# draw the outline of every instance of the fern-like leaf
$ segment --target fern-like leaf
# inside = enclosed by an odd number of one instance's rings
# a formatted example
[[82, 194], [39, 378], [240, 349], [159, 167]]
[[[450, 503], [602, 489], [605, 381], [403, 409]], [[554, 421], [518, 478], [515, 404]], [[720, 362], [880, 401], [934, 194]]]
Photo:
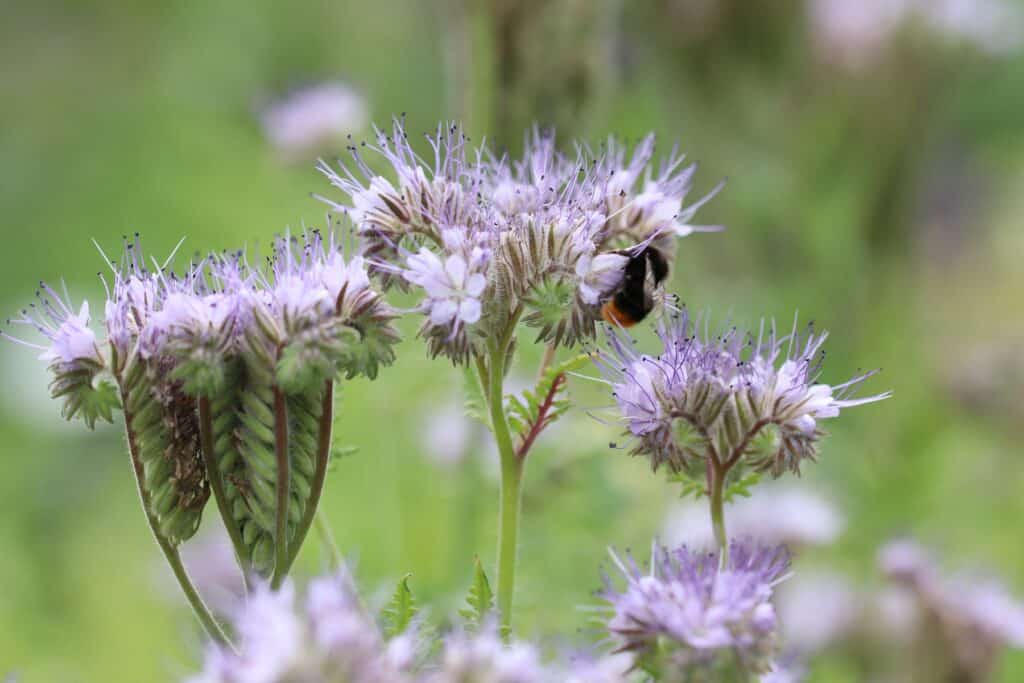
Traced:
[[479, 557], [475, 557], [474, 562], [474, 578], [466, 599], [467, 607], [458, 612], [466, 621], [467, 628], [471, 630], [478, 630], [485, 622], [494, 609], [494, 595]]
[[409, 585], [410, 574], [406, 574], [397, 582], [395, 590], [389, 602], [383, 611], [383, 619], [385, 626], [385, 633], [389, 638], [399, 635], [405, 631], [418, 611], [418, 606]]
[[519, 458], [524, 458], [540, 433], [567, 412], [571, 404], [563, 395], [567, 382], [567, 374], [580, 368], [589, 361], [589, 355], [581, 354], [560, 363], [553, 365], [546, 370], [533, 389], [524, 391], [521, 396], [508, 396], [506, 403], [506, 413], [510, 426], [517, 436], [517, 454]]

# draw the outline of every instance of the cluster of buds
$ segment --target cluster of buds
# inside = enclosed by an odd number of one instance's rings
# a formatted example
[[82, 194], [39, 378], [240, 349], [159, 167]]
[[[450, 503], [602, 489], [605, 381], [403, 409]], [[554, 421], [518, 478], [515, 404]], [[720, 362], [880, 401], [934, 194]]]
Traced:
[[874, 373], [863, 373], [835, 387], [817, 382], [825, 352], [821, 349], [827, 335], [810, 329], [802, 335], [795, 329], [788, 335], [777, 335], [774, 326], [755, 335], [741, 335], [733, 328], [712, 338], [698, 333], [685, 310], [660, 323], [658, 333], [663, 349], [656, 357], [639, 353], [615, 330], [608, 332], [609, 350], [600, 354], [597, 359], [626, 423], [629, 435], [637, 441], [631, 453], [649, 458], [653, 470], [664, 466], [675, 472], [694, 470], [697, 474], [712, 466], [728, 471], [737, 465], [748, 465], [777, 477], [788, 470], [798, 473], [802, 462], [816, 458], [817, 444], [823, 435], [817, 421], [837, 416], [841, 409], [886, 399], [889, 393], [853, 399], [850, 392]]
[[89, 325], [87, 304], [75, 315], [68, 300], [44, 285], [37, 303], [12, 322], [34, 326], [49, 341], [40, 358], [51, 362], [53, 396], [63, 398], [66, 417], [81, 416], [91, 427], [98, 418], [111, 421], [114, 408], [123, 408], [129, 447], [143, 503], [158, 539], [172, 547], [194, 536], [212, 490], [242, 566], [264, 575], [286, 573], [315, 513], [330, 454], [334, 380], [340, 376], [376, 376], [380, 366], [393, 360], [392, 346], [399, 338], [391, 323], [395, 314], [372, 288], [361, 257], [346, 259], [333, 240], [314, 232], [300, 238], [279, 237], [265, 268], [251, 268], [242, 252], [212, 255], [192, 263], [181, 275], [145, 261], [137, 238], [125, 244], [125, 253], [106, 289], [105, 324], [108, 338], [101, 344]]
[[629, 156], [626, 149], [612, 139], [598, 155], [579, 145], [574, 158], [556, 151], [553, 135], [535, 130], [527, 136], [521, 161], [495, 155], [483, 145], [471, 150], [468, 140], [456, 126], [441, 126], [429, 138], [434, 158], [424, 161], [411, 148], [401, 119], [389, 134], [378, 131], [376, 143], [364, 147], [380, 155], [394, 170], [393, 180], [377, 174], [364, 160], [358, 148], [350, 147], [353, 163], [336, 170], [322, 163], [322, 171], [346, 200], [323, 199], [335, 209], [349, 213], [366, 242], [369, 264], [385, 285], [414, 286], [423, 296], [419, 309], [425, 315], [421, 331], [432, 355], [444, 355], [461, 364], [478, 353], [485, 338], [505, 338], [519, 319], [538, 330], [540, 342], [568, 346], [593, 336], [602, 306], [622, 282], [624, 266], [632, 253], [655, 243], [671, 257], [675, 237], [713, 228], [690, 225], [697, 208], [713, 196], [718, 188], [691, 206], [684, 206], [696, 166], [683, 166], [683, 158], [674, 151], [655, 174], [650, 169], [654, 148], [653, 136], [646, 137]]
[[654, 545], [649, 572], [643, 572], [632, 557], [621, 558], [612, 552], [612, 558], [627, 582], [621, 591], [607, 575], [600, 596], [608, 602], [610, 614], [604, 624], [618, 648], [636, 655], [637, 665], [660, 682], [708, 682], [728, 680], [749, 680], [749, 675], [770, 673], [777, 650], [777, 618], [771, 599], [776, 585], [786, 578], [790, 556], [783, 546], [769, 547], [734, 541], [731, 545], [728, 561], [722, 562], [718, 552], [694, 552], [684, 546], [672, 550]]

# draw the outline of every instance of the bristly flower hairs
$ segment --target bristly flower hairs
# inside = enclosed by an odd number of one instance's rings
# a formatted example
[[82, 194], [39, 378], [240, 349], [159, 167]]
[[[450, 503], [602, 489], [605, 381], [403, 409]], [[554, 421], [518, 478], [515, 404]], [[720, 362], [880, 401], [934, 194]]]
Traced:
[[[558, 152], [553, 133], [536, 128], [525, 135], [523, 157], [515, 161], [480, 144], [474, 148], [458, 126], [441, 124], [427, 139], [433, 155], [422, 159], [410, 144], [403, 120], [397, 119], [389, 133], [378, 129], [375, 143], [349, 147], [351, 158], [335, 167], [323, 162], [319, 168], [343, 198], [317, 197], [351, 217], [363, 239], [368, 265], [383, 287], [411, 287], [422, 297], [418, 309], [424, 318], [419, 332], [432, 356], [444, 355], [456, 364], [474, 366], [501, 459], [501, 480], [497, 603], [505, 630], [511, 623], [523, 466], [530, 445], [553, 417], [544, 411], [564, 384], [564, 372], [533, 392], [536, 402], [511, 422], [503, 382], [518, 344], [520, 324], [536, 331], [536, 342], [548, 345], [541, 378], [558, 348], [570, 348], [595, 337], [602, 306], [622, 284], [626, 262], [646, 247], [654, 244], [671, 259], [677, 237], [718, 227], [693, 225], [695, 211], [719, 191], [721, 184], [693, 204], [685, 205], [696, 167], [675, 151], [653, 172], [654, 136], [647, 136], [631, 152], [613, 138], [597, 154], [579, 143], [573, 156]], [[378, 155], [393, 172], [390, 178], [377, 173], [363, 156], [368, 154]]]
[[[189, 602], [212, 640], [201, 681], [370, 680], [523, 682], [564, 680], [627, 681], [784, 680], [771, 595], [789, 567], [789, 551], [726, 534], [724, 500], [751, 487], [762, 473], [778, 477], [816, 459], [824, 434], [819, 424], [848, 408], [885, 399], [890, 393], [854, 396], [870, 372], [833, 385], [821, 380], [825, 335], [809, 328], [780, 334], [772, 323], [746, 335], [732, 329], [710, 336], [662, 289], [680, 237], [720, 228], [694, 223], [696, 212], [723, 187], [687, 204], [696, 168], [674, 149], [655, 167], [653, 135], [631, 148], [613, 139], [595, 150], [579, 143], [563, 154], [550, 131], [528, 130], [518, 160], [471, 142], [456, 125], [443, 124], [426, 136], [430, 153], [422, 157], [408, 139], [403, 118], [338, 164], [319, 163], [335, 194], [317, 197], [350, 219], [356, 248], [345, 250], [334, 233], [285, 234], [274, 241], [269, 258], [255, 266], [246, 250], [197, 256], [182, 269], [146, 258], [136, 235], [104, 278], [103, 338], [92, 329], [89, 304], [74, 305], [68, 293], [41, 284], [35, 302], [8, 323], [34, 330], [41, 344], [3, 330], [2, 336], [37, 349], [52, 375], [51, 391], [66, 418], [112, 422], [117, 408], [123, 413], [130, 462], [148, 525]], [[397, 310], [384, 299], [393, 287], [412, 293], [426, 351], [476, 375], [467, 404], [492, 432], [501, 459], [496, 591], [478, 559], [466, 615], [446, 638], [433, 640], [404, 577], [381, 618], [367, 612], [345, 572], [310, 585], [305, 610], [297, 609], [290, 569], [317, 515], [331, 457], [336, 383], [361, 376], [373, 379], [395, 359]], [[581, 656], [571, 663], [545, 664], [536, 648], [513, 640], [513, 605], [524, 462], [543, 431], [568, 410], [567, 377], [592, 361], [601, 372], [635, 454], [691, 492], [707, 497], [718, 549], [708, 554], [654, 544], [649, 572], [613, 553], [626, 587], [606, 577], [601, 627], [617, 656]], [[231, 624], [221, 624], [209, 610], [182, 565], [178, 547], [194, 536], [212, 497], [250, 594]], [[524, 332], [545, 348], [536, 386], [517, 395], [506, 395], [505, 380]], [[623, 327], [654, 311], [661, 350], [651, 355], [639, 352]], [[605, 309], [624, 301], [635, 309], [630, 321]], [[597, 352], [557, 354], [586, 344], [602, 344]]]

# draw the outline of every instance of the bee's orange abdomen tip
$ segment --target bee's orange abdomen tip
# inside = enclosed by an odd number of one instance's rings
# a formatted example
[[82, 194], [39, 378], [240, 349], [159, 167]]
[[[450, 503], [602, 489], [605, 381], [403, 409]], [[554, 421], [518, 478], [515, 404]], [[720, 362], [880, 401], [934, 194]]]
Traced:
[[610, 300], [602, 305], [601, 310], [601, 315], [603, 319], [611, 325], [627, 328], [632, 326], [637, 322], [619, 309], [615, 304], [614, 300]]

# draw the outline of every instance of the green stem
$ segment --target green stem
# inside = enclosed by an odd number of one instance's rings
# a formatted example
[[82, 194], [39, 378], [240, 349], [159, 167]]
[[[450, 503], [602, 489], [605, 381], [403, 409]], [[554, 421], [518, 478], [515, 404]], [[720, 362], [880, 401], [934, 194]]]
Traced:
[[297, 527], [290, 546], [290, 550], [285, 572], [289, 571], [299, 552], [314, 518], [320, 519], [318, 508], [324, 486], [330, 455], [332, 440], [334, 397], [334, 381], [326, 381], [322, 398], [315, 471], [311, 483], [311, 491], [304, 514]]
[[230, 504], [226, 497], [222, 474], [217, 464], [214, 452], [214, 442], [210, 402], [207, 397], [199, 397], [198, 403], [201, 449], [208, 480], [224, 525], [230, 537], [237, 561], [248, 585], [249, 573], [251, 569], [248, 552], [243, 540], [239, 526], [233, 516]]
[[724, 497], [725, 481], [727, 470], [721, 465], [717, 463], [709, 463], [709, 486], [710, 506], [712, 526], [715, 538], [721, 554], [721, 563], [723, 567], [728, 561], [728, 540], [726, 532], [724, 513]]
[[322, 509], [317, 509], [315, 516], [315, 523], [317, 531], [323, 545], [327, 548], [331, 561], [332, 569], [336, 570], [341, 568], [344, 563], [343, 557], [325, 514]]
[[[125, 408], [124, 414], [127, 439], [130, 459], [135, 476], [138, 494], [150, 529], [165, 558], [195, 615], [211, 639], [222, 646], [235, 650], [233, 645], [202, 599], [191, 580], [176, 548], [160, 531], [158, 521], [152, 512], [149, 493], [145, 487], [145, 478], [143, 464], [138, 456], [135, 433], [132, 427], [132, 417]], [[122, 389], [122, 405], [127, 406], [127, 397]]]
[[274, 399], [274, 422], [275, 450], [277, 470], [276, 485], [276, 527], [274, 543], [275, 549], [275, 567], [270, 587], [278, 589], [288, 572], [288, 545], [287, 530], [290, 484], [289, 437], [287, 404], [283, 393], [275, 386], [273, 391]]
[[503, 379], [508, 345], [500, 342], [490, 344], [488, 399], [492, 426], [500, 455], [501, 471], [498, 547], [497, 604], [499, 610], [501, 631], [507, 637], [510, 633], [517, 553], [523, 462], [516, 456], [503, 405]]

